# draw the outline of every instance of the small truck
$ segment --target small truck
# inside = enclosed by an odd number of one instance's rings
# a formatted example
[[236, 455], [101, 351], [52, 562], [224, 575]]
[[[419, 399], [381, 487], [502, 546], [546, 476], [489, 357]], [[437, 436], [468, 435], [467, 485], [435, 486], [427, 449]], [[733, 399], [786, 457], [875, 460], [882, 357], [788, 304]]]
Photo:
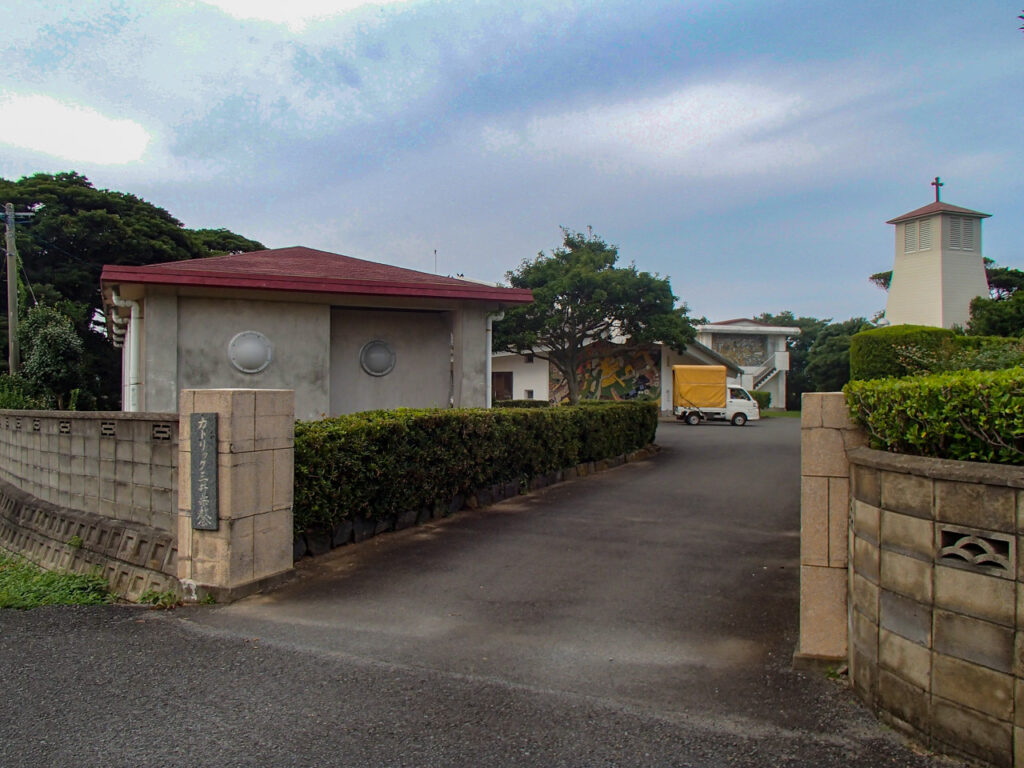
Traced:
[[697, 425], [703, 420], [726, 420], [737, 426], [742, 426], [749, 420], [760, 420], [759, 405], [744, 388], [728, 384], [726, 367], [710, 365], [677, 365], [672, 367], [673, 381], [673, 410], [676, 417], [690, 425]]

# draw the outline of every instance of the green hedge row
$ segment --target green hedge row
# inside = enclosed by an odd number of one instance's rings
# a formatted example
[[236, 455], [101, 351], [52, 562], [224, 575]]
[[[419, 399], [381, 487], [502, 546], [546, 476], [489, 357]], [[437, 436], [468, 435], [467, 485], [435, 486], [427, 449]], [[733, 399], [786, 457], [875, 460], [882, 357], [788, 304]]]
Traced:
[[758, 404], [760, 410], [765, 410], [770, 407], [771, 399], [771, 392], [752, 390], [751, 389], [750, 394]]
[[524, 481], [577, 464], [614, 457], [645, 447], [654, 441], [658, 416], [656, 405], [631, 403], [602, 408], [573, 407], [514, 409], [401, 410], [368, 412], [296, 425], [294, 510], [296, 531], [329, 531], [341, 522], [358, 518], [382, 520], [399, 513], [450, 504], [455, 497], [498, 484]]
[[896, 377], [957, 370], [995, 370], [1014, 367], [1024, 362], [1024, 345], [1020, 339], [988, 336], [972, 336], [958, 335], [947, 329], [924, 326], [900, 325], [860, 332], [852, 337], [850, 352], [851, 380], [863, 380]]
[[899, 359], [897, 351], [898, 346], [913, 345], [922, 351], [936, 351], [944, 342], [952, 343], [956, 335], [951, 330], [927, 326], [905, 325], [897, 325], [873, 329], [855, 334], [851, 339], [850, 350], [850, 372], [851, 380], [865, 380], [907, 376], [910, 372]]
[[939, 458], [1007, 464], [1024, 464], [1024, 369], [1017, 368], [1000, 371], [962, 371], [909, 378], [850, 382], [844, 390], [853, 418], [868, 430], [873, 447], [895, 452]]
[[492, 404], [493, 407], [502, 408], [540, 408], [549, 407], [550, 403], [545, 400], [525, 400], [527, 399], [513, 400], [504, 400], [494, 401]]

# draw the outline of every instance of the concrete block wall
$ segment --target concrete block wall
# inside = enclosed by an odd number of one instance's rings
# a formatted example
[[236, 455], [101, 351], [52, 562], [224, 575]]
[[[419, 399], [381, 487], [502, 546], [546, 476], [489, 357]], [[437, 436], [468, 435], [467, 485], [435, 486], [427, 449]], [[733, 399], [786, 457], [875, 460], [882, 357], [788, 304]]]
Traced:
[[892, 725], [924, 741], [930, 748], [998, 766], [1024, 766], [1024, 568], [1020, 556], [1024, 539], [1024, 473], [1020, 468], [903, 456], [862, 448], [849, 451], [852, 481], [850, 593], [850, 669], [853, 688]]
[[800, 634], [795, 663], [844, 663], [847, 653], [847, 586], [850, 474], [846, 451], [866, 444], [866, 435], [851, 422], [843, 393], [805, 393], [802, 401], [801, 510]]
[[[188, 599], [198, 599], [208, 593], [220, 601], [235, 599], [257, 590], [290, 572], [293, 565], [293, 513], [295, 394], [292, 390], [223, 389], [219, 390], [183, 390], [179, 399], [180, 410], [179, 507], [177, 522], [178, 546], [178, 574]], [[218, 427], [217, 466], [218, 488], [218, 530], [197, 530], [193, 529], [190, 427], [192, 413], [216, 413]]]
[[105, 576], [113, 594], [136, 602], [147, 591], [164, 592], [177, 590], [175, 536], [144, 525], [115, 520], [95, 514], [62, 508], [36, 498], [0, 480], [0, 547], [16, 553], [46, 569], [79, 573], [98, 572]]
[[130, 414], [119, 412], [69, 412], [2, 410], [0, 414], [0, 479], [50, 504], [169, 532], [175, 532], [177, 480], [178, 415], [161, 413]]

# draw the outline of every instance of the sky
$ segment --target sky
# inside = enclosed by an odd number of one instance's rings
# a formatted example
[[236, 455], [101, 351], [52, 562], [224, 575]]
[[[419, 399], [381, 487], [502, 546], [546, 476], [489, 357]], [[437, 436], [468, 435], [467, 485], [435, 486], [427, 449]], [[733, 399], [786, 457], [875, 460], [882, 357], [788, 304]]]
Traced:
[[224, 227], [274, 247], [301, 245], [430, 272], [450, 273], [490, 281], [562, 242], [561, 227], [593, 233], [619, 248], [620, 262], [671, 277], [673, 291], [694, 315], [715, 321], [785, 310], [820, 318], [870, 317], [885, 307], [885, 295], [867, 276], [892, 267], [894, 232], [885, 221], [934, 201], [933, 177], [943, 178], [942, 200], [993, 215], [984, 221], [984, 254], [1003, 265], [1024, 268], [1024, 34], [1019, 30], [1022, 4], [989, 0], [754, 3], [737, 0], [385, 0], [71, 0], [0, 0], [4, 33], [0, 37], [0, 177], [12, 179], [38, 172], [79, 171], [99, 187], [134, 193], [166, 209], [191, 228]]

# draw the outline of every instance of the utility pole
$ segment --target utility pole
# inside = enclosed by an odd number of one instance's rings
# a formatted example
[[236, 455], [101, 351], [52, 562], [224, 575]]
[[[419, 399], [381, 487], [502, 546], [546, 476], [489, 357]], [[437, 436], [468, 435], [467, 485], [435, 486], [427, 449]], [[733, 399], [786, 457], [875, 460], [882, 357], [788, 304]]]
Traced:
[[20, 352], [17, 338], [18, 310], [17, 252], [15, 237], [15, 218], [14, 207], [12, 203], [6, 203], [5, 207], [6, 227], [7, 293], [8, 313], [9, 358], [9, 372], [14, 375], [20, 366]]

